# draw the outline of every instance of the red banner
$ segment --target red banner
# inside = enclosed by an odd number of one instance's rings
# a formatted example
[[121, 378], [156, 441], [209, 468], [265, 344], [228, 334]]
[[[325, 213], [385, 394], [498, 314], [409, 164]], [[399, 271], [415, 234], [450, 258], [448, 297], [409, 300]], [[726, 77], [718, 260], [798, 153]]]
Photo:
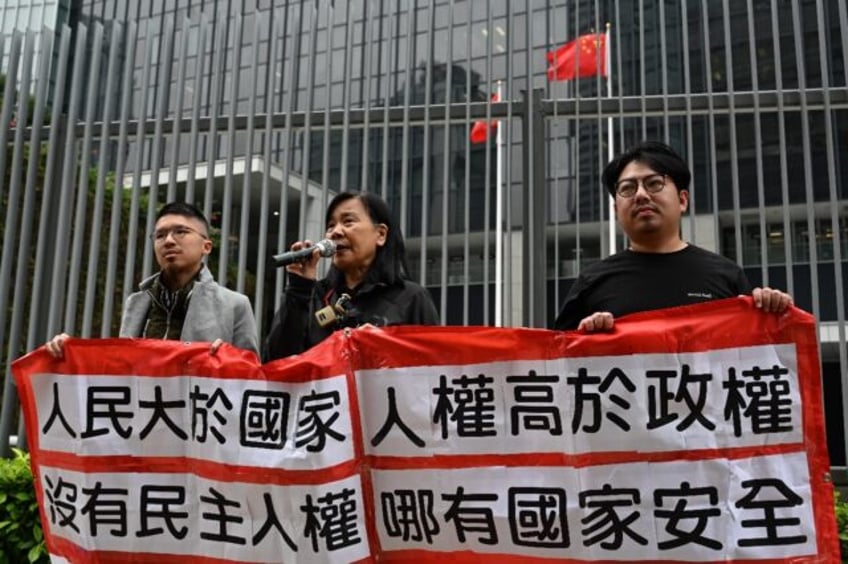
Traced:
[[57, 562], [350, 562], [355, 561], [486, 562], [835, 562], [839, 555], [823, 420], [815, 321], [797, 308], [779, 316], [756, 311], [748, 297], [628, 316], [617, 321], [613, 333], [592, 335], [525, 329], [402, 327], [341, 332], [304, 354], [261, 366], [247, 353], [227, 346], [211, 357], [207, 345], [141, 340], [68, 340], [65, 361], [56, 361], [40, 349], [12, 365], [22, 400], [45, 535], [50, 553]]

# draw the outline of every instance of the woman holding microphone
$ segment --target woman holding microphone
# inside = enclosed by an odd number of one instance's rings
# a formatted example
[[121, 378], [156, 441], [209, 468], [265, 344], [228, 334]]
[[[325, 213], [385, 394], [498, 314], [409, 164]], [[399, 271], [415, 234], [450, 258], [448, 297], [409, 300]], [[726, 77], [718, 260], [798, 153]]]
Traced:
[[[409, 279], [403, 236], [393, 219], [386, 203], [376, 194], [343, 192], [332, 199], [326, 213], [326, 238], [334, 244], [333, 264], [325, 278], [317, 280], [317, 264], [322, 250], [316, 247], [309, 258], [287, 265], [288, 285], [263, 348], [263, 362], [303, 352], [326, 338], [337, 329], [368, 324], [376, 326], [403, 325], [434, 325], [439, 323], [437, 311], [428, 291]], [[312, 246], [312, 241], [295, 242], [290, 249], [296, 251]]]

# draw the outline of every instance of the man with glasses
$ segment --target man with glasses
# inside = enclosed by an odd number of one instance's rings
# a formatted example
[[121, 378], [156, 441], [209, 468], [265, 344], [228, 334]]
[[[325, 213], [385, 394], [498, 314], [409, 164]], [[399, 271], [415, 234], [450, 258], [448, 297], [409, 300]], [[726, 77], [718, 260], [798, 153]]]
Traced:
[[685, 162], [673, 149], [663, 143], [645, 141], [616, 157], [603, 170], [602, 181], [614, 199], [617, 221], [629, 239], [629, 247], [583, 270], [571, 287], [555, 323], [555, 328], [562, 330], [575, 329], [588, 332], [612, 330], [615, 318], [626, 314], [696, 303], [751, 293], [756, 306], [766, 312], [782, 313], [792, 304], [792, 297], [785, 293], [768, 287], [752, 289], [741, 267], [729, 259], [685, 242], [680, 235], [681, 217], [687, 211], [691, 174]]
[[[123, 310], [120, 337], [135, 337], [211, 343], [210, 351], [213, 355], [224, 341], [258, 354], [258, 338], [255, 320], [248, 297], [217, 284], [203, 260], [212, 250], [208, 221], [200, 210], [191, 204], [172, 202], [163, 206], [157, 216], [152, 236], [156, 260], [162, 270], [141, 282], [139, 291], [128, 296]], [[55, 358], [62, 358], [67, 334], [61, 333], [47, 343], [47, 349]]]

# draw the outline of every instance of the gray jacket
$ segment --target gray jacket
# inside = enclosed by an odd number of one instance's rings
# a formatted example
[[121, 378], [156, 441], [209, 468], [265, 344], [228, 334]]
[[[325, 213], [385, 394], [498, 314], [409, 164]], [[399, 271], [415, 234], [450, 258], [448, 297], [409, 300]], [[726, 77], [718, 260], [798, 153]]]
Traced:
[[[239, 348], [250, 350], [258, 355], [258, 340], [256, 324], [249, 299], [245, 296], [219, 285], [214, 279], [208, 268], [204, 265], [193, 288], [181, 334], [181, 341], [198, 342], [211, 342], [218, 338]], [[159, 275], [158, 273], [141, 282], [139, 291], [130, 295], [125, 301], [119, 337], [138, 337], [142, 336], [152, 298], [147, 291]]]

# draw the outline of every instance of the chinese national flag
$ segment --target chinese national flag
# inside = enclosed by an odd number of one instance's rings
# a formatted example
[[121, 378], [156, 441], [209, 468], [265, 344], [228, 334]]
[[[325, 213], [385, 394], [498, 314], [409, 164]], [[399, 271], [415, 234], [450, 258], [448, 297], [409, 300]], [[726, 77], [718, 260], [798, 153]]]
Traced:
[[548, 78], [552, 81], [561, 81], [600, 74], [606, 77], [608, 70], [606, 66], [606, 34], [592, 34], [581, 35], [575, 40], [571, 41], [560, 47], [556, 51], [547, 53], [546, 58], [550, 65], [548, 69]]
[[[472, 144], [476, 144], [485, 143], [488, 135], [489, 131], [495, 131], [498, 124], [498, 120], [492, 120], [487, 125], [486, 120], [478, 120], [474, 122], [470, 132], [470, 140]], [[494, 93], [491, 98], [493, 102], [499, 102], [499, 97], [497, 93]]]

